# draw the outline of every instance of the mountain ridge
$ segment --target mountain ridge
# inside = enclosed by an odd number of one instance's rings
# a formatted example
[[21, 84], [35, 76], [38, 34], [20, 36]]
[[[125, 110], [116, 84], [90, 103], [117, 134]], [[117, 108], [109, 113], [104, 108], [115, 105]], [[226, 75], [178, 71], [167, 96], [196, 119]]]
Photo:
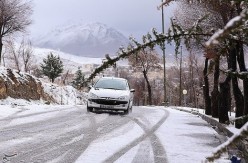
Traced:
[[91, 23], [85, 24], [81, 23], [75, 24], [69, 24], [65, 26], [59, 27], [56, 28], [44, 35], [37, 37], [32, 40], [35, 46], [42, 48], [48, 48], [61, 51], [79, 56], [88, 57], [103, 57], [107, 54], [115, 54], [118, 50], [120, 46], [126, 46], [129, 42], [127, 38], [121, 33], [115, 29], [107, 26], [107, 25], [97, 22]]

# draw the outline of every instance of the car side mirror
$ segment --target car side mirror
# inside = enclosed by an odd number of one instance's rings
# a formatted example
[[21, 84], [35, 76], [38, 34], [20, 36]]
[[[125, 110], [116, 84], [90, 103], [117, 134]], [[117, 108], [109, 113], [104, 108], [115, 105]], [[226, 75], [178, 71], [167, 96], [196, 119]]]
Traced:
[[135, 91], [135, 89], [131, 89], [130, 92], [134, 93]]

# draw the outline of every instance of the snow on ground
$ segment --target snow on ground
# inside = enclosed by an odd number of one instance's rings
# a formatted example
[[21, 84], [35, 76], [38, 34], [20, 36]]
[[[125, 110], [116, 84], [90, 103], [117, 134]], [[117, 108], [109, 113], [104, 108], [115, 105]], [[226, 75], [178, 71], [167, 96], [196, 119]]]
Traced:
[[[37, 106], [34, 102], [32, 105], [24, 105], [20, 106], [16, 105], [10, 105], [6, 104], [4, 105], [0, 105], [0, 118], [4, 118], [12, 116], [16, 114], [20, 115], [21, 112], [21, 115], [25, 115], [38, 113], [48, 111], [64, 108], [69, 107], [66, 105], [53, 105], [52, 107], [49, 105], [41, 105], [40, 102]], [[13, 100], [12, 102], [10, 97], [9, 99], [10, 103], [14, 103], [16, 99], [11, 99]], [[26, 100], [23, 100], [23, 105]]]
[[[47, 93], [49, 96], [54, 98], [54, 103], [59, 104], [68, 105], [85, 104], [86, 100], [86, 93], [79, 91], [73, 87], [69, 85], [65, 86], [61, 86], [56, 84], [46, 82], [33, 76], [32, 76], [38, 84], [40, 81], [42, 85], [45, 93]], [[26, 101], [28, 100], [18, 99], [14, 99], [10, 97], [6, 98], [8, 99], [0, 99], [0, 105], [6, 105], [4, 104], [11, 105], [24, 105], [39, 104], [43, 104], [47, 102], [42, 100], [31, 101], [33, 100]], [[26, 81], [28, 80], [27, 75], [31, 75], [21, 72], [16, 71], [18, 70], [12, 70], [12, 72], [15, 77], [19, 82]], [[7, 81], [7, 80], [12, 81], [8, 76], [7, 68], [0, 66], [0, 77]]]
[[[164, 145], [166, 150], [168, 159], [174, 163], [197, 162], [203, 162], [208, 155], [208, 154], [212, 152], [213, 148], [221, 142], [217, 137], [217, 133], [207, 124], [201, 122], [203, 121], [199, 116], [190, 114], [185, 112], [179, 112], [176, 110], [169, 108], [167, 109], [171, 112], [169, 117], [164, 124], [160, 127], [156, 133]], [[222, 160], [221, 162], [226, 162]]]
[[[216, 147], [220, 142], [217, 138], [216, 133], [207, 123], [202, 120], [199, 116], [176, 110], [170, 108], [166, 108], [169, 112], [169, 116], [163, 124], [155, 132], [155, 134], [159, 139], [166, 151], [167, 158], [169, 163], [181, 163], [190, 162], [194, 163], [202, 162]], [[111, 154], [121, 150], [121, 149], [134, 140], [140, 137], [144, 133], [144, 129], [133, 120], [133, 122], [129, 122], [118, 129], [104, 135], [104, 137], [96, 138], [82, 154], [76, 162], [100, 162], [105, 160]], [[47, 114], [36, 115], [36, 113], [60, 109], [63, 109], [63, 112], [75, 108], [71, 105], [59, 105], [55, 106], [43, 105], [29, 105], [25, 106], [1, 105], [0, 110], [0, 119], [17, 115], [30, 115], [34, 114], [35, 115], [17, 119], [8, 125], [24, 124], [30, 122], [45, 120], [59, 113], [56, 112]], [[138, 120], [139, 123], [143, 123], [151, 127], [157, 124], [160, 120], [164, 113], [164, 107], [156, 107], [154, 110], [148, 107], [139, 107], [138, 109], [144, 109], [143, 113], [145, 118], [140, 117], [137, 111], [132, 113], [130, 117]], [[142, 146], [148, 146], [148, 148], [152, 148], [146, 138], [141, 143], [133, 147], [115, 162], [123, 163], [121, 162], [132, 162], [134, 158]], [[95, 115], [97, 123], [109, 117], [108, 114]], [[144, 152], [144, 154], [153, 156], [152, 150], [148, 150]], [[16, 142], [29, 141], [27, 140], [17, 139]], [[148, 157], [151, 159], [146, 162], [154, 162], [153, 157]], [[227, 160], [216, 161], [219, 162], [231, 162]], [[150, 109], [147, 113], [145, 109]], [[93, 154], [93, 150], [98, 155]], [[100, 128], [97, 132], [101, 132]], [[191, 107], [186, 109], [192, 109]], [[104, 152], [100, 152], [103, 150], [104, 148]]]
[[[75, 71], [79, 69], [77, 68], [83, 66], [81, 65], [94, 64], [101, 65], [103, 61], [104, 58], [94, 58], [78, 56], [62, 52], [58, 50], [56, 52], [56, 50], [41, 48], [36, 48], [35, 46], [34, 51], [34, 55], [37, 61], [39, 61], [36, 63], [40, 63], [42, 62], [44, 58], [46, 58], [48, 54], [52, 53], [59, 56], [62, 59], [63, 63], [67, 69], [69, 69], [75, 72]], [[117, 62], [117, 65], [122, 66], [126, 66], [128, 65], [127, 60], [121, 60]]]
[[[96, 58], [82, 57], [66, 53], [62, 52], [58, 50], [56, 52], [56, 50], [41, 48], [35, 48], [34, 51], [34, 55], [38, 57], [45, 58], [46, 58], [48, 54], [52, 52], [53, 53], [60, 56], [60, 58], [64, 58], [63, 59], [71, 61], [82, 65], [83, 64], [101, 64], [102, 62], [102, 58]], [[42, 61], [42, 60], [43, 59], [39, 60]]]
[[71, 86], [60, 86], [56, 84], [47, 83], [43, 82], [42, 85], [44, 89], [44, 92], [48, 93], [48, 94], [54, 98], [58, 105], [59, 104], [68, 105], [85, 104], [86, 100], [86, 93], [77, 90]]
[[[44, 92], [48, 94], [50, 96], [54, 98], [55, 102], [55, 103], [52, 102], [51, 104], [55, 104], [72, 105], [78, 105], [85, 104], [86, 100], [87, 93], [83, 92], [77, 90], [71, 86], [60, 86], [56, 84], [54, 84], [42, 82], [42, 85], [44, 89]], [[24, 105], [22, 106], [29, 105], [43, 105], [48, 101], [40, 100], [29, 100], [29, 101], [22, 99], [16, 99], [9, 97], [5, 99], [0, 99], [0, 105], [12, 105], [14, 108], [14, 105]]]
[[[134, 140], [141, 136], [143, 132], [142, 131], [138, 126], [133, 126], [133, 123], [129, 123], [124, 126], [118, 129], [99, 139], [96, 139], [77, 160], [76, 163], [88, 162], [89, 163], [99, 162], [103, 162], [108, 156], [119, 151], [121, 147], [125, 146], [130, 143]], [[125, 158], [126, 163], [127, 162], [131, 162], [130, 157], [129, 159]], [[99, 153], [96, 157], [95, 153]], [[100, 152], [103, 150], [104, 148], [104, 152]], [[95, 152], [93, 154], [92, 150], [93, 151]]]
[[[151, 111], [151, 108], [147, 114], [144, 110], [145, 117], [139, 118], [139, 113], [135, 112], [133, 112], [130, 116], [133, 121], [128, 123], [117, 130], [114, 131], [106, 135], [102, 138], [98, 139], [95, 140], [82, 155], [78, 158], [76, 162], [78, 163], [85, 162], [93, 163], [94, 162], [105, 162], [111, 154], [116, 153], [117, 153], [130, 144], [136, 140], [143, 136], [144, 132], [142, 128], [138, 125], [136, 123], [138, 122], [134, 119], [136, 119], [141, 123], [148, 125], [151, 128], [155, 125], [160, 121], [161, 117], [164, 113], [165, 112], [161, 110], [157, 110]], [[132, 162], [139, 149], [143, 144], [148, 145], [150, 149], [152, 145], [150, 145], [145, 142], [141, 143], [141, 145], [137, 145], [131, 149], [115, 162], [123, 163], [124, 162]], [[145, 153], [151, 156], [153, 155], [152, 150], [146, 150], [151, 152]], [[94, 155], [92, 155], [92, 151], [94, 151], [94, 153], [98, 153], [97, 157]], [[149, 107], [140, 107], [140, 109], [149, 109]], [[146, 162], [154, 162], [154, 160], [146, 160]], [[104, 150], [104, 152], [100, 152]], [[153, 157], [148, 157], [151, 158]]]
[[[209, 116], [205, 114], [205, 110], [203, 109], [195, 108], [185, 107], [181, 107], [175, 106], [178, 108], [182, 110], [190, 111], [199, 112], [199, 113], [209, 117], [210, 118], [217, 120], [215, 121], [219, 121], [219, 120], [218, 118], [214, 118], [211, 116]], [[233, 124], [228, 124], [230, 125], [225, 125], [226, 128], [233, 133], [238, 133], [239, 131], [239, 129], [235, 128], [235, 125]], [[235, 119], [235, 113], [233, 112], [229, 112], [229, 118], [231, 122], [233, 119]]]
[[31, 105], [42, 105], [46, 102], [42, 100], [29, 100], [29, 101], [22, 99], [16, 99], [9, 97], [5, 99], [0, 99], [0, 107], [4, 107], [4, 105], [12, 105], [10, 106], [15, 107], [15, 105], [24, 105], [22, 106]]

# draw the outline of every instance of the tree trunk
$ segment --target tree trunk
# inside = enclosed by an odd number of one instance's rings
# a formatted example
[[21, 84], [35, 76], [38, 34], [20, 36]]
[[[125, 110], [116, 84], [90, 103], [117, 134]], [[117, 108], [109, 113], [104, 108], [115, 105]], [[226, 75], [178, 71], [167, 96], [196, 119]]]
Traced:
[[218, 112], [219, 108], [218, 110], [219, 102], [219, 91], [218, 87], [219, 83], [219, 58], [220, 57], [216, 58], [215, 63], [214, 81], [214, 87], [212, 92], [211, 93], [211, 103], [212, 113], [212, 117], [217, 118], [219, 117]]
[[[238, 79], [237, 77], [233, 77], [232, 80], [232, 85], [234, 98], [235, 102], [236, 110], [236, 117], [238, 117], [243, 116], [244, 108], [244, 98], [238, 84]], [[231, 63], [232, 71], [237, 71], [237, 58], [239, 51], [238, 43], [236, 42], [235, 44], [231, 45], [230, 54], [230, 59]], [[237, 121], [235, 122], [235, 126], [236, 128], [240, 128], [242, 127], [242, 123], [239, 122], [241, 121]]]
[[[243, 45], [240, 41], [237, 46], [238, 50], [237, 56], [237, 60], [239, 65], [239, 68], [241, 72], [247, 72], [246, 65], [245, 66], [244, 54]], [[244, 95], [243, 93], [244, 99], [244, 115], [247, 115], [248, 113], [248, 80], [246, 79], [243, 80], [243, 85]]]
[[243, 79], [243, 83], [244, 95], [244, 115], [248, 115], [248, 81], [246, 78], [244, 81]]
[[231, 108], [231, 96], [230, 85], [231, 77], [229, 76], [227, 76], [226, 80], [222, 83], [220, 83], [220, 93], [219, 98], [220, 96], [219, 101], [219, 121], [220, 123], [224, 123], [229, 124], [229, 121], [228, 112]]
[[[232, 79], [233, 93], [235, 101], [236, 109], [236, 117], [240, 117], [243, 116], [244, 104], [244, 98], [240, 89], [239, 90], [238, 81], [237, 77], [233, 77]], [[242, 122], [238, 121], [236, 121], [235, 126], [237, 128], [241, 128], [242, 126]]]
[[195, 109], [197, 106], [196, 93], [195, 89], [194, 76], [194, 72], [192, 64], [190, 65], [191, 79], [191, 86], [193, 91], [194, 92], [190, 93], [191, 98], [190, 98], [193, 102], [194, 100], [194, 105]]
[[209, 95], [209, 83], [207, 74], [208, 66], [208, 58], [206, 58], [205, 61], [205, 65], [203, 73], [204, 75], [204, 80], [203, 91], [205, 103], [205, 114], [207, 115], [211, 115], [211, 99]]
[[[63, 86], [64, 85], [66, 85], [66, 80], [69, 74], [69, 70], [68, 69], [65, 75], [64, 79], [62, 79]], [[77, 89], [80, 89], [78, 87], [77, 85]]]
[[3, 45], [2, 40], [2, 36], [0, 34], [0, 64], [1, 66], [2, 53]]
[[151, 86], [147, 76], [147, 72], [145, 71], [143, 71], [143, 73], [145, 80], [147, 84], [148, 96], [148, 104], [151, 105], [152, 105], [152, 97]]
[[[230, 75], [227, 75], [226, 80], [224, 82], [220, 83], [220, 90], [219, 113], [219, 122], [221, 123], [225, 123], [229, 124], [229, 120], [228, 113], [229, 109], [231, 112], [231, 89], [230, 85], [231, 77]], [[232, 61], [232, 56], [231, 58], [228, 54], [227, 57], [228, 69], [231, 69]]]

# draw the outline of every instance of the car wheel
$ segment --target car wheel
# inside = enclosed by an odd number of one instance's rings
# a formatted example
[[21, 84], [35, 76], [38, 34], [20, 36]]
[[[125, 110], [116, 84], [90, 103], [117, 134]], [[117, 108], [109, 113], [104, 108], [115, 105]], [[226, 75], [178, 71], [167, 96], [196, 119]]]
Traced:
[[88, 107], [87, 105], [87, 112], [92, 112], [93, 110], [93, 108], [92, 107]]
[[124, 110], [124, 114], [126, 114], [126, 115], [132, 112], [132, 105], [130, 108], [129, 106], [127, 110]]
[[126, 115], [129, 114], [129, 109], [130, 111], [129, 107], [127, 110], [124, 110], [124, 114]]

